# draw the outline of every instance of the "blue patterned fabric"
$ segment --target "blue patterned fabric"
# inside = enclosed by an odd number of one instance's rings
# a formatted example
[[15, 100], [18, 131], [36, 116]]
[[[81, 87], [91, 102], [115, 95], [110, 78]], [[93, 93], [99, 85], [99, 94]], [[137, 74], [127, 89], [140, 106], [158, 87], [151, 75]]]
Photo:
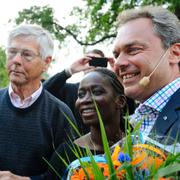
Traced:
[[148, 99], [143, 103], [139, 105], [139, 106], [135, 111], [135, 113], [131, 116], [130, 117], [130, 122], [134, 125], [138, 122], [142, 120], [142, 123], [140, 129], [143, 134], [144, 138], [147, 137], [160, 113], [170, 99], [173, 94], [180, 88], [180, 78], [178, 78], [154, 94]]

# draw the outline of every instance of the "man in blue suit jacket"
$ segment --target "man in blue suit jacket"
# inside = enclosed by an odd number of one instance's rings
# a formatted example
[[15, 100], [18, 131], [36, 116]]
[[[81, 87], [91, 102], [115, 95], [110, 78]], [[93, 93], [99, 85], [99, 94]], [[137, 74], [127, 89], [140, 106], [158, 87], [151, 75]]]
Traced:
[[164, 136], [168, 137], [169, 136], [173, 138], [173, 139], [177, 139], [178, 142], [180, 142], [180, 135], [179, 137], [180, 129], [180, 87], [172, 96], [170, 100], [167, 102], [166, 106], [165, 106], [157, 119], [153, 128], [158, 134], [160, 137]]
[[177, 17], [166, 9], [159, 7], [154, 7], [142, 7], [138, 9], [133, 9], [123, 12], [119, 16], [119, 27], [117, 36], [115, 41], [113, 53], [114, 53], [115, 61], [114, 68], [120, 79], [124, 87], [126, 96], [127, 96], [140, 102], [139, 106], [131, 117], [130, 123], [135, 124], [142, 120], [142, 123], [140, 129], [145, 140], [155, 131], [156, 133], [155, 137], [167, 137], [172, 140], [176, 139], [180, 143], [180, 89], [180, 23]]

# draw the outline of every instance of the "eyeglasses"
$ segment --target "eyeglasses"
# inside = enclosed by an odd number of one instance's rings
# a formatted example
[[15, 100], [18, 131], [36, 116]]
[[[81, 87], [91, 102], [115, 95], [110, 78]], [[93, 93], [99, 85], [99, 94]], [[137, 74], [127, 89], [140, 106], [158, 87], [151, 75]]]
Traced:
[[8, 48], [7, 51], [7, 57], [10, 61], [11, 60], [19, 53], [20, 55], [24, 60], [31, 61], [36, 57], [40, 57], [40, 54], [35, 54], [33, 51], [25, 49], [20, 50], [15, 48]]

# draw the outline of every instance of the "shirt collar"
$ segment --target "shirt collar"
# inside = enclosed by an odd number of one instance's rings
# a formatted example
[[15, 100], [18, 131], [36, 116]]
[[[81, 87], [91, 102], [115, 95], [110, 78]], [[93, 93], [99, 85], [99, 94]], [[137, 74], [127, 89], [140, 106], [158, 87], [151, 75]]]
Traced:
[[158, 91], [149, 98], [143, 103], [143, 105], [148, 106], [152, 108], [157, 110], [157, 111], [161, 112], [164, 107], [167, 103], [171, 97], [180, 87], [180, 78], [177, 78], [177, 79], [173, 81]]
[[43, 87], [41, 81], [40, 83], [40, 87], [32, 94], [28, 97], [23, 100], [21, 104], [20, 102], [21, 102], [19, 95], [18, 95], [13, 91], [11, 83], [9, 86], [8, 90], [10, 98], [10, 99], [12, 103], [15, 107], [24, 108], [28, 107], [34, 103], [40, 95], [42, 91]]

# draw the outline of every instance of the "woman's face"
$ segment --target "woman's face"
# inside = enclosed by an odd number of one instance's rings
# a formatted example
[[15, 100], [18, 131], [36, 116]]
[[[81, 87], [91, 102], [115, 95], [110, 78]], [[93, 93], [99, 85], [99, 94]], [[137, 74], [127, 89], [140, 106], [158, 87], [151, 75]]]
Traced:
[[90, 73], [86, 74], [82, 81], [81, 80], [78, 92], [78, 98], [76, 102], [76, 108], [78, 109], [81, 116], [85, 125], [99, 125], [99, 122], [96, 110], [94, 104], [93, 99], [93, 97], [97, 105], [104, 123], [105, 124], [112, 123], [112, 121], [114, 113], [116, 113], [117, 109], [117, 103], [116, 98], [117, 96], [113, 88], [108, 79], [104, 78], [102, 74], [98, 72], [88, 72]]

